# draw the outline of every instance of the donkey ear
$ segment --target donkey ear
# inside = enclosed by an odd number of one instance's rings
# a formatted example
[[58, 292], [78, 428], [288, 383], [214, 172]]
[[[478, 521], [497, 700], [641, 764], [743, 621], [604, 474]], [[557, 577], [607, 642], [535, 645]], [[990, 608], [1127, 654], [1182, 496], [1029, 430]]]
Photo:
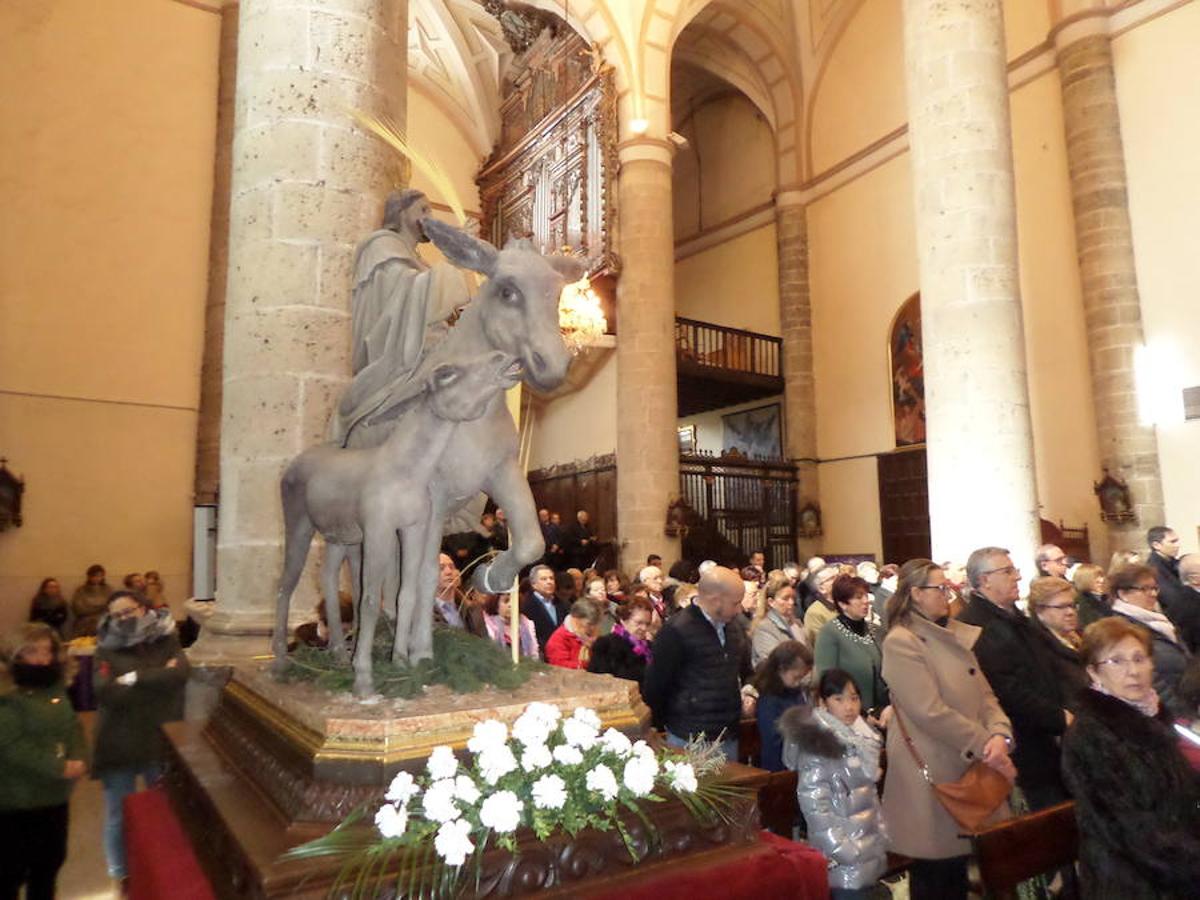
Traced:
[[573, 283], [579, 281], [586, 273], [586, 266], [584, 260], [574, 256], [558, 255], [552, 255], [545, 258], [549, 265], [564, 278], [567, 283]]
[[421, 218], [421, 224], [425, 233], [440, 251], [457, 266], [491, 277], [494, 273], [499, 252], [490, 244], [477, 238], [458, 228], [431, 217]]

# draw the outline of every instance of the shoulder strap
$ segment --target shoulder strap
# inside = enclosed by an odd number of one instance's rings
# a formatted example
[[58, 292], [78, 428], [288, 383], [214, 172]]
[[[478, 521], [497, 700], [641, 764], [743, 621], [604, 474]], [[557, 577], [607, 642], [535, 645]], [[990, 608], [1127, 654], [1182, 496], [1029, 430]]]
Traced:
[[930, 785], [934, 784], [928, 768], [916, 748], [901, 717], [898, 705], [893, 695], [892, 700], [894, 719], [899, 727], [903, 739], [925, 781]]

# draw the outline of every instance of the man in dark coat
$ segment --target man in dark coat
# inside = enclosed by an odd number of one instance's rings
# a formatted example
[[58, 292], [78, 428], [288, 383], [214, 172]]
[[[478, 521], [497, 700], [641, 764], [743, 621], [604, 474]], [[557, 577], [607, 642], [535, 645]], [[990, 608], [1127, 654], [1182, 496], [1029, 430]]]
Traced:
[[555, 587], [555, 572], [548, 566], [540, 564], [531, 568], [529, 578], [532, 591], [522, 604], [520, 612], [533, 623], [541, 654], [544, 660], [546, 645], [554, 631], [561, 625], [569, 611], [569, 605], [557, 599]]
[[983, 629], [974, 650], [981, 668], [1013, 726], [1015, 746], [1012, 758], [1018, 772], [1017, 781], [1034, 811], [1068, 799], [1060, 772], [1058, 740], [1072, 719], [1066, 708], [1065, 690], [1055, 673], [1052, 661], [1046, 657], [1030, 620], [1015, 608], [1020, 586], [1020, 575], [1006, 549], [987, 547], [974, 551], [967, 561], [967, 575], [972, 591], [966, 611], [958, 619]]
[[564, 538], [568, 561], [569, 565], [582, 570], [592, 567], [597, 554], [595, 546], [595, 533], [589, 522], [589, 513], [585, 510], [579, 510], [576, 515], [576, 523], [569, 527]]
[[689, 738], [697, 736], [713, 741], [719, 738], [727, 759], [736, 762], [739, 724], [744, 709], [739, 684], [751, 674], [749, 647], [745, 630], [732, 623], [739, 615], [744, 585], [738, 573], [717, 565], [700, 578], [699, 591], [691, 604], [666, 621], [652, 646], [652, 659], [643, 682], [643, 695], [654, 714], [655, 721], [665, 726], [669, 746], [683, 746]]
[[1179, 569], [1179, 559], [1180, 541], [1176, 532], [1167, 526], [1157, 526], [1149, 529], [1147, 533], [1147, 541], [1150, 551], [1146, 563], [1154, 572], [1159, 588], [1159, 603], [1170, 618], [1170, 609], [1179, 601], [1182, 590]]
[[556, 571], [562, 571], [566, 566], [566, 556], [564, 548], [564, 537], [561, 527], [552, 520], [550, 511], [546, 508], [540, 508], [538, 512], [539, 522], [546, 548], [542, 562]]
[[1180, 638], [1193, 654], [1200, 653], [1200, 552], [1184, 555], [1179, 561], [1179, 569], [1181, 588], [1173, 608], [1164, 610], [1175, 625]]

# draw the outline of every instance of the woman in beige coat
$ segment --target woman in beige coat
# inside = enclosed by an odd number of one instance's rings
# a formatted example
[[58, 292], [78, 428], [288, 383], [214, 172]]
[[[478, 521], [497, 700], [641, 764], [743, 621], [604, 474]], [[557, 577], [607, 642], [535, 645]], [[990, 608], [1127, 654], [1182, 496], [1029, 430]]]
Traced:
[[[886, 605], [889, 629], [883, 642], [882, 676], [889, 687], [895, 716], [903, 723], [936, 784], [958, 780], [974, 762], [982, 761], [1013, 780], [1016, 774], [1009, 757], [1012, 728], [981, 671], [972, 649], [981, 629], [948, 618], [949, 588], [942, 569], [930, 560], [915, 559], [901, 567], [897, 589]], [[882, 808], [893, 851], [913, 858], [910, 893], [913, 900], [967, 898], [969, 841], [959, 837], [960, 827], [939, 802], [905, 742], [899, 726], [894, 720], [887, 734], [887, 768]], [[992, 818], [999, 820], [1010, 814], [1005, 803]]]

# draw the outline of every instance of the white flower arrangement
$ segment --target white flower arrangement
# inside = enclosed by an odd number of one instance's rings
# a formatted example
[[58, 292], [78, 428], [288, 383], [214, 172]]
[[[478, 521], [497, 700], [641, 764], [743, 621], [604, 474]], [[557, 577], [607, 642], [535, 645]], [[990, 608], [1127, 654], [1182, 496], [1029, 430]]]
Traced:
[[566, 718], [555, 705], [531, 702], [510, 728], [498, 720], [479, 721], [466, 745], [470, 756], [460, 760], [448, 745], [433, 748], [422, 775], [398, 772], [373, 817], [375, 838], [349, 840], [344, 829], [362, 817], [361, 811], [329, 835], [293, 851], [292, 856], [336, 853], [336, 846], [353, 847], [367, 859], [380, 852], [405, 854], [416, 860], [431, 843], [441, 868], [437, 877], [443, 886], [452, 884], [473, 856], [477, 865], [489, 845], [517, 851], [516, 832], [525, 826], [541, 840], [560, 830], [574, 835], [585, 828], [620, 831], [636, 860], [637, 856], [619, 814], [632, 813], [647, 821], [640, 805], [676, 797], [698, 818], [721, 817], [736, 790], [712, 777], [720, 766], [719, 756], [701, 745], [657, 752], [644, 741], [633, 741], [612, 727], [601, 733], [601, 721], [593, 709], [579, 708]]

